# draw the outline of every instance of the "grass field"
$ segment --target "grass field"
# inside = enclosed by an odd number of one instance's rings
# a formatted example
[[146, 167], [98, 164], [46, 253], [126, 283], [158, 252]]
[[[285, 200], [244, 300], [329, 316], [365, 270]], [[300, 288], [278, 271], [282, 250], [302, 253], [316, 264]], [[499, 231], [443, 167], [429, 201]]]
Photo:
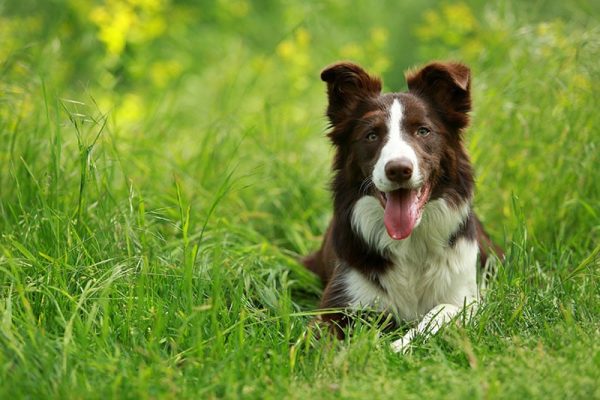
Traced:
[[[596, 3], [581, 1], [486, 2], [382, 1], [339, 2], [211, 1], [109, 0], [0, 1], [0, 398], [509, 398], [600, 398], [600, 10]], [[328, 185], [331, 150], [326, 140], [325, 97], [319, 69], [339, 59], [350, 59], [383, 76], [386, 90], [404, 90], [403, 71], [433, 59], [460, 59], [473, 68], [474, 113], [467, 141], [477, 172], [476, 208], [493, 238], [505, 247], [508, 256], [475, 319], [464, 327], [453, 326], [403, 356], [391, 353], [388, 346], [402, 331], [381, 334], [368, 323], [359, 324], [346, 342], [314, 341], [305, 331], [320, 300], [321, 284], [298, 264], [297, 258], [317, 248], [331, 213]]]

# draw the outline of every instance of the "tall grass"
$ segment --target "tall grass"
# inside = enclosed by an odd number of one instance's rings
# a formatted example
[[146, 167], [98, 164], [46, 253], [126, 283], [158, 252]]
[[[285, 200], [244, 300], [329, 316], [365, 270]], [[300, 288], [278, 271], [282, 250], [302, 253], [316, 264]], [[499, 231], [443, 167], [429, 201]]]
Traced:
[[[597, 10], [546, 2], [536, 7], [520, 4], [430, 3], [357, 3], [355, 10], [334, 2], [315, 4], [244, 3], [238, 8], [216, 2], [201, 9], [182, 1], [167, 9], [137, 11], [171, 22], [161, 35], [144, 40], [131, 36], [121, 54], [109, 54], [88, 19], [93, 11], [85, 2], [69, 1], [47, 15], [31, 14], [33, 2], [2, 4], [2, 54], [0, 80], [0, 397], [50, 398], [201, 398], [205, 397], [294, 398], [319, 397], [598, 398], [600, 290], [597, 284], [600, 246], [600, 203], [597, 116], [600, 36]], [[479, 176], [476, 207], [492, 236], [508, 250], [508, 255], [475, 320], [466, 327], [451, 327], [405, 356], [392, 355], [387, 345], [402, 332], [382, 333], [366, 321], [345, 341], [315, 340], [307, 329], [322, 290], [318, 281], [297, 263], [298, 257], [316, 248], [330, 216], [329, 181], [330, 150], [325, 138], [324, 89], [318, 79], [319, 69], [339, 58], [351, 58], [382, 74], [388, 90], [402, 90], [402, 70], [430, 59], [462, 59], [473, 68], [475, 111], [467, 142]], [[64, 32], [77, 32], [81, 41]]]

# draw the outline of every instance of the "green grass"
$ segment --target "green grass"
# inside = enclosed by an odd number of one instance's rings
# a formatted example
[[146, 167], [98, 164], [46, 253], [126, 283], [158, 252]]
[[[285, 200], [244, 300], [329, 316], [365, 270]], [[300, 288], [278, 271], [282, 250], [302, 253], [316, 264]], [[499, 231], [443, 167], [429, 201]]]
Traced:
[[[416, 2], [360, 2], [351, 8], [341, 3], [208, 2], [202, 7], [175, 1], [168, 9], [137, 8], [142, 32], [125, 34], [125, 48], [110, 54], [99, 36], [101, 25], [88, 2], [73, 0], [41, 6], [34, 1], [0, 3], [0, 398], [476, 398], [600, 398], [600, 264], [600, 112], [600, 9], [580, 1], [567, 5], [550, 1], [493, 4]], [[431, 59], [461, 59], [473, 67], [475, 111], [467, 139], [478, 177], [476, 208], [492, 236], [507, 249], [507, 258], [475, 319], [464, 327], [450, 327], [404, 356], [391, 353], [388, 345], [403, 332], [380, 333], [366, 321], [345, 342], [316, 341], [306, 332], [322, 291], [319, 282], [298, 264], [297, 258], [317, 248], [331, 213], [328, 186], [331, 151], [325, 137], [325, 96], [318, 70], [336, 60], [350, 58], [383, 75], [386, 90], [403, 90], [403, 70]], [[144, 31], [152, 18], [168, 23], [156, 35]]]

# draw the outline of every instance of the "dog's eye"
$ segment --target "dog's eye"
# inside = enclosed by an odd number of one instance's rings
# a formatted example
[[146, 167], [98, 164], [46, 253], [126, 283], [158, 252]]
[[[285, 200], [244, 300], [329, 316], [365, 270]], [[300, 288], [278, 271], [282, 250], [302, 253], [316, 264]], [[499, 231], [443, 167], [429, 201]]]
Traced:
[[378, 139], [378, 135], [376, 133], [372, 132], [371, 132], [367, 134], [366, 139], [368, 142], [372, 142], [377, 140]]
[[419, 128], [418, 128], [417, 132], [416, 132], [418, 136], [424, 137], [429, 135], [431, 133], [430, 129], [429, 129], [425, 127], [421, 127]]

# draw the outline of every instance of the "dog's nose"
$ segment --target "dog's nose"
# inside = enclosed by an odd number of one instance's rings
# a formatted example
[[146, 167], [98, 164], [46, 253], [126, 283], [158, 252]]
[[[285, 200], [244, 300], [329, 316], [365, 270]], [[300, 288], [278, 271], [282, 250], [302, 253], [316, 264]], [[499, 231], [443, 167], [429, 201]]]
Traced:
[[410, 179], [412, 175], [413, 171], [413, 165], [411, 161], [405, 157], [394, 159], [387, 162], [385, 166], [385, 172], [386, 176], [390, 181], [398, 183], [402, 183]]

